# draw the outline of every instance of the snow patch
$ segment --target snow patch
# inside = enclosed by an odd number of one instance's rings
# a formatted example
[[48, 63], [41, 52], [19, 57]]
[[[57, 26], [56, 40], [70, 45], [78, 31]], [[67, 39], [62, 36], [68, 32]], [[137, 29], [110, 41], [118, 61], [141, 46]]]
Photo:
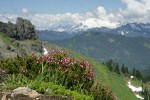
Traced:
[[47, 49], [46, 48], [42, 48], [44, 49], [44, 55], [47, 55], [48, 53]]
[[142, 87], [136, 87], [132, 85], [130, 81], [128, 81], [128, 87], [134, 92], [141, 92], [142, 91]]
[[66, 29], [60, 28], [56, 30], [59, 32], [64, 32], [65, 30]]
[[[135, 91], [135, 96], [140, 99], [143, 100], [145, 99], [138, 94], [138, 93], [142, 91], [142, 87], [136, 87], [131, 84], [130, 79], [128, 82], [128, 86], [134, 93]], [[133, 77], [135, 76], [130, 76], [131, 79], [135, 78]]]
[[136, 24], [132, 23], [130, 25], [132, 29], [136, 30], [140, 30], [140, 29], [139, 26], [138, 28]]
[[125, 34], [122, 30], [121, 33], [123, 36]]
[[144, 98], [137, 94], [135, 94], [137, 98], [142, 99], [140, 100], [144, 100]]
[[135, 78], [133, 77], [135, 76], [130, 76], [131, 79]]

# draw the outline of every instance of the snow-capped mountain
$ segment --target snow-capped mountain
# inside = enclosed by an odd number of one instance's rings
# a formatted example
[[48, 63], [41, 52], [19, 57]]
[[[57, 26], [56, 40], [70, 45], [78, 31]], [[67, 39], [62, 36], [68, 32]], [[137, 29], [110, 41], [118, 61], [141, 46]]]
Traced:
[[[99, 33], [104, 33], [113, 34], [122, 35], [128, 37], [150, 37], [150, 24], [134, 23], [128, 23], [120, 26], [116, 28], [101, 27], [91, 28], [87, 27], [89, 26], [82, 24], [84, 23], [81, 23], [77, 25], [76, 26], [68, 24], [55, 26], [54, 25], [53, 29], [49, 29], [44, 31], [39, 31], [39, 37], [46, 38], [46, 40], [48, 40], [50, 39], [48, 38], [52, 38], [49, 40], [59, 40], [60, 38], [60, 40], [70, 38], [78, 34], [81, 34], [87, 32], [96, 33], [94, 32]], [[47, 37], [48, 35], [49, 37]]]
[[86, 31], [88, 28], [88, 26], [84, 25], [81, 23], [75, 26], [71, 29], [70, 30], [71, 33], [75, 33], [83, 31]]
[[141, 23], [128, 23], [126, 24], [121, 26], [117, 28], [110, 31], [110, 33], [118, 34], [126, 36], [135, 37], [141, 36], [146, 37], [150, 37], [150, 24], [149, 23], [145, 24]]
[[145, 24], [141, 23], [128, 23], [120, 26], [116, 28], [113, 28], [103, 27], [89, 28], [88, 26], [81, 23], [77, 25], [76, 26], [68, 24], [64, 25], [59, 25], [56, 27], [55, 27], [52, 29], [51, 30], [59, 32], [66, 32], [70, 34], [73, 33], [79, 33], [87, 31], [105, 32], [108, 33], [120, 34], [121, 35], [135, 37], [135, 36], [138, 37], [136, 36], [150, 37], [150, 25], [149, 23]]
[[[118, 26], [120, 27], [114, 28], [103, 27], [93, 28], [89, 28], [85, 26], [83, 28], [83, 25], [78, 26], [78, 29], [80, 29], [80, 33], [82, 31], [99, 32], [114, 34], [123, 35], [123, 36], [136, 37], [142, 36], [143, 37], [150, 37], [150, 25], [149, 23], [145, 24], [141, 23], [128, 23], [126, 24]], [[78, 32], [78, 30], [75, 31]]]

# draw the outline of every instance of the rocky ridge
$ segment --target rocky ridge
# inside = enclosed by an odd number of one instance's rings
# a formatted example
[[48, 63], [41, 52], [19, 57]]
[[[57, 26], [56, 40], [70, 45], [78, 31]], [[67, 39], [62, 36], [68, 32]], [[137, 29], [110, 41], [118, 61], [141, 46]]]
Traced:
[[34, 26], [32, 24], [29, 20], [18, 17], [16, 21], [16, 24], [14, 24], [10, 22], [6, 23], [0, 22], [0, 32], [2, 32], [9, 36], [9, 37], [14, 38], [18, 40], [34, 39], [38, 38], [36, 36], [38, 35], [36, 35], [37, 33]]

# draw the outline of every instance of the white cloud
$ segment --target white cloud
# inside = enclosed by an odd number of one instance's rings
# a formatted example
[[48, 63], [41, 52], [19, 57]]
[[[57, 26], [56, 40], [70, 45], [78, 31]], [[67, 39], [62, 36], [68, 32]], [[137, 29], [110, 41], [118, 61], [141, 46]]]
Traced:
[[72, 25], [75, 26], [82, 23], [82, 25], [84, 25], [88, 27], [88, 28], [101, 27], [107, 27], [114, 28], [118, 26], [120, 24], [118, 23], [133, 22], [145, 23], [149, 22], [150, 24], [150, 0], [140, 0], [142, 1], [136, 0], [122, 0], [122, 2], [126, 4], [126, 8], [124, 9], [118, 9], [118, 12], [114, 13], [109, 13], [104, 9], [106, 8], [99, 6], [101, 7], [96, 8], [95, 10], [89, 11], [83, 14], [77, 13], [72, 13], [56, 14], [49, 14], [29, 13], [28, 9], [27, 8], [23, 8], [22, 10], [22, 14], [12, 14], [0, 13], [0, 21], [6, 22], [10, 21], [14, 23], [17, 17], [22, 17], [28, 19], [35, 25], [37, 29], [53, 29], [57, 27], [58, 26], [63, 26], [68, 25], [70, 28]]
[[100, 6], [101, 7], [99, 7], [95, 10], [93, 11], [99, 16], [97, 17], [104, 16], [106, 15], [106, 11], [105, 8]]
[[145, 23], [149, 22], [150, 24], [150, 5], [149, 7], [150, 3], [150, 0], [122, 0], [122, 2], [126, 4], [127, 8], [126, 6], [126, 9], [120, 9], [119, 13], [123, 16], [126, 22], [134, 22]]
[[[4, 22], [10, 21], [14, 23], [15, 23], [15, 21], [18, 16], [21, 17], [28, 19], [35, 25], [37, 29], [53, 29], [57, 27], [57, 26], [64, 25], [62, 26], [69, 25], [73, 25], [75, 26], [81, 23], [86, 26], [90, 28], [96, 27], [100, 27], [104, 26], [109, 27], [116, 27], [116, 22], [114, 25], [113, 21], [109, 20], [109, 18], [113, 18], [114, 16], [113, 14], [107, 15], [105, 9], [102, 7], [98, 7], [98, 8], [90, 12], [86, 12], [85, 14], [74, 13], [70, 13], [58, 14], [44, 14], [32, 13], [28, 13], [28, 10], [25, 8], [22, 9], [22, 13], [24, 14], [0, 14], [0, 20]], [[26, 14], [27, 13], [29, 14]]]
[[22, 13], [26, 14], [27, 12], [28, 14], [28, 10], [26, 8], [22, 8]]

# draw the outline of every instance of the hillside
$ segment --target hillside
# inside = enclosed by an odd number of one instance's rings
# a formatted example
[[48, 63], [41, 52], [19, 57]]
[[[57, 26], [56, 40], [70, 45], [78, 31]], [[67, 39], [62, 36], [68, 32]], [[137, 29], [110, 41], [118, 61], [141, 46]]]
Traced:
[[127, 37], [119, 35], [109, 34], [102, 33], [86, 32], [86, 33], [79, 35], [77, 35], [72, 38], [64, 40], [56, 41], [51, 41], [54, 43], [59, 45], [60, 46], [71, 49], [86, 56], [90, 57], [100, 62], [105, 62], [111, 59], [115, 61], [115, 62], [119, 62], [120, 64], [124, 64], [130, 68], [130, 69], [135, 68], [142, 70], [143, 70], [149, 67], [150, 65], [149, 58], [150, 60], [150, 47], [149, 49], [150, 44], [150, 40], [149, 38], [137, 37]]
[[22, 57], [23, 56], [33, 53], [31, 52], [37, 52], [38, 55], [43, 53], [43, 48], [46, 47], [50, 50], [53, 49], [55, 49], [56, 48], [52, 46], [54, 45], [49, 46], [47, 42], [43, 42], [38, 40], [37, 32], [32, 24], [29, 20], [18, 17], [16, 21], [16, 24], [14, 24], [10, 22], [6, 23], [0, 22], [0, 58], [4, 58], [15, 57], [18, 51]]
[[[132, 100], [136, 100], [136, 98], [131, 90], [127, 87], [127, 83], [123, 76], [120, 77], [114, 73], [110, 72], [107, 68], [107, 67], [104, 66], [93, 60], [89, 58], [83, 57], [82, 55], [75, 53], [71, 51], [68, 51], [72, 54], [71, 55], [77, 58], [82, 58], [83, 60], [83, 58], [87, 60], [91, 63], [94, 68], [94, 69], [96, 72], [96, 80], [102, 81], [102, 84], [108, 84], [112, 90], [115, 95], [120, 99], [118, 100], [126, 100], [124, 99]], [[28, 52], [30, 54], [32, 52], [39, 52], [33, 49], [32, 48], [31, 44], [36, 44], [37, 42], [38, 41], [28, 40], [23, 40], [25, 41], [20, 41], [19, 40], [19, 44], [23, 44], [25, 45], [22, 47], [19, 47], [18, 50], [24, 49], [23, 50], [22, 52]], [[55, 49], [63, 49], [52, 44], [45, 42], [40, 42], [42, 43], [42, 47], [44, 47], [48, 49], [48, 50]], [[6, 50], [7, 51], [7, 55], [10, 57], [9, 55], [15, 54], [13, 55], [16, 56], [16, 52], [11, 52], [13, 51]], [[16, 47], [12, 45], [14, 44], [9, 44], [13, 47], [11, 48], [15, 48]], [[29, 49], [25, 49], [24, 46], [28, 48]], [[18, 41], [16, 40], [15, 40], [16, 44]], [[5, 54], [3, 50], [2, 52]], [[2, 43], [6, 44], [3, 42], [2, 42]], [[1, 38], [3, 38], [2, 36]], [[21, 52], [20, 54], [22, 54]], [[40, 55], [40, 52], [39, 53]]]
[[[14, 38], [11, 38], [7, 35], [1, 32], [0, 35], [0, 43], [1, 59], [12, 58], [16, 57], [17, 53], [18, 52], [20, 56], [23, 56], [31, 54], [32, 52], [36, 52], [37, 55], [39, 55], [43, 54], [43, 48], [46, 48], [48, 50], [57, 50], [64, 49], [53, 44], [47, 42], [41, 41], [36, 40], [32, 39], [18, 40]], [[102, 81], [102, 84], [106, 84], [109, 85], [112, 90], [115, 96], [116, 95], [119, 99], [120, 100], [126, 100], [124, 99], [132, 100], [136, 100], [136, 97], [135, 97], [133, 92], [127, 87], [127, 83], [124, 77], [122, 76], [118, 76], [118, 75], [114, 73], [109, 71], [106, 66], [104, 66], [102, 65], [90, 58], [84, 57], [81, 55], [72, 51], [68, 50], [67, 50], [73, 57], [77, 58], [81, 58], [87, 60], [91, 63], [93, 68], [94, 68], [96, 75], [96, 80], [101, 81]]]
[[46, 30], [41, 30], [43, 31], [38, 31], [38, 36], [40, 40], [48, 41], [49, 40], [55, 41], [56, 40], [62, 40], [67, 39], [73, 37], [73, 35], [71, 34], [66, 33], [68, 32], [58, 32], [51, 30], [50, 31]]
[[120, 76], [113, 72], [110, 72], [107, 68], [107, 67], [103, 65], [98, 62], [97, 62], [90, 58], [86, 57], [83, 56], [77, 53], [72, 52], [70, 53], [76, 57], [81, 57], [87, 60], [91, 63], [94, 68], [94, 70], [96, 74], [96, 80], [97, 80], [104, 84], [108, 84], [112, 90], [114, 94], [118, 97], [119, 100], [137, 100], [137, 99], [134, 95], [134, 94], [127, 86], [127, 81], [125, 77], [124, 76]]

